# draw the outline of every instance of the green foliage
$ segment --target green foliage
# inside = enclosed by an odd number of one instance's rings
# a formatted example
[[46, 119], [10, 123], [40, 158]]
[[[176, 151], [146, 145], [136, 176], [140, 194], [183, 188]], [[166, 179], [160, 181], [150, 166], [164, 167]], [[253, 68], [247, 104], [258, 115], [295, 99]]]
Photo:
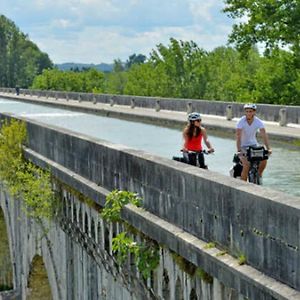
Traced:
[[[138, 268], [142, 275], [145, 279], [149, 277], [152, 271], [155, 269], [159, 262], [159, 253], [158, 246], [151, 242], [138, 244], [131, 238], [126, 235], [126, 232], [122, 232], [115, 237], [112, 241], [112, 251], [117, 255], [117, 260], [120, 265], [124, 263], [130, 254], [134, 256], [135, 262]], [[120, 221], [120, 213], [123, 206], [130, 203], [136, 206], [141, 206], [141, 200], [136, 194], [131, 192], [125, 191], [114, 190], [106, 197], [106, 201], [104, 209], [102, 211], [101, 216], [106, 220], [112, 222], [116, 222]]]
[[75, 71], [44, 70], [42, 74], [36, 77], [32, 86], [35, 89], [101, 93], [162, 97], [201, 99], [240, 102], [255, 102], [262, 103], [300, 105], [300, 53], [298, 65], [295, 53], [274, 48], [265, 56], [261, 56], [252, 43], [247, 50], [247, 57], [236, 49], [229, 47], [219, 47], [210, 52], [205, 51], [197, 46], [193, 41], [181, 41], [171, 38], [169, 45], [159, 44], [150, 54], [148, 60], [142, 55], [131, 55], [125, 64], [119, 59], [115, 59], [113, 71], [105, 74], [92, 69], [74, 72]]
[[23, 170], [24, 166], [23, 162], [22, 145], [25, 141], [26, 137], [26, 130], [25, 123], [16, 121], [12, 119], [11, 121], [5, 120], [3, 121], [0, 133], [0, 178], [8, 183], [9, 186], [12, 187], [17, 183], [18, 179], [16, 173]]
[[238, 264], [240, 265], [244, 265], [247, 261], [246, 256], [244, 254], [240, 254], [238, 258]]
[[98, 93], [103, 92], [104, 84], [104, 74], [101, 72], [94, 69], [91, 69], [80, 72], [70, 71], [62, 71], [55, 69], [51, 70], [44, 70], [43, 73], [35, 78], [32, 87], [33, 89], [52, 90], [70, 91], [79, 92], [91, 92]]
[[206, 84], [206, 71], [205, 60], [207, 53], [198, 47], [197, 44], [192, 41], [189, 42], [181, 41], [171, 38], [170, 41], [170, 45], [167, 47], [162, 44], [157, 45], [157, 50], [153, 50], [150, 56], [149, 63], [156, 67], [158, 67], [164, 75], [162, 78], [157, 78], [158, 82], [165, 85], [165, 94], [160, 96], [183, 98], [201, 98], [203, 97]]
[[0, 14], [0, 86], [5, 87], [13, 87], [17, 85], [25, 88], [30, 86], [35, 76], [41, 73], [44, 68], [52, 68], [53, 65], [47, 54], [41, 52], [35, 44], [29, 40], [28, 36], [24, 35], [16, 26], [15, 24], [4, 16]]
[[104, 219], [108, 221], [115, 222], [120, 221], [120, 213], [123, 206], [129, 203], [130, 203], [136, 206], [140, 206], [141, 204], [141, 199], [136, 195], [138, 194], [126, 191], [113, 190], [112, 192], [107, 195], [106, 200], [105, 206], [101, 214], [101, 215]]
[[24, 201], [26, 211], [29, 216], [39, 218], [50, 218], [53, 214], [55, 201], [50, 179], [50, 173], [42, 170], [24, 159], [22, 149], [22, 145], [26, 139], [26, 127], [24, 122], [23, 122], [12, 119], [9, 121], [5, 120], [1, 126], [0, 139], [0, 179], [7, 184], [8, 189], [12, 195], [21, 199]]
[[209, 242], [211, 243], [207, 243], [204, 247], [204, 249], [209, 249], [217, 247], [215, 246], [217, 245], [213, 242]]
[[210, 284], [214, 283], [213, 282], [213, 277], [205, 271], [203, 269], [199, 268], [196, 271], [197, 276], [202, 280], [207, 283]]
[[55, 202], [54, 193], [52, 190], [51, 181], [51, 177], [50, 172], [47, 172], [37, 167], [29, 162], [25, 162], [24, 169], [20, 170], [16, 173], [17, 180], [16, 184], [12, 186], [11, 191], [16, 195], [20, 197], [24, 201], [26, 208], [26, 212], [30, 217], [41, 218], [49, 218], [53, 215], [54, 211], [54, 204]]
[[140, 245], [139, 246], [139, 250], [136, 256], [136, 263], [139, 270], [142, 274], [142, 276], [146, 279], [150, 277], [152, 271], [158, 266], [159, 262], [159, 247], [153, 244], [150, 247], [148, 243], [144, 243]]
[[248, 59], [243, 58], [235, 49], [227, 47], [219, 47], [209, 53], [206, 61], [208, 70], [207, 81], [207, 86], [205, 92], [204, 98], [209, 99], [233, 101], [250, 101], [253, 88], [252, 78], [254, 75], [259, 65], [260, 57], [256, 49], [252, 49], [249, 54]]
[[225, 0], [226, 8], [223, 10], [228, 13], [230, 17], [244, 20], [233, 26], [233, 31], [230, 37], [230, 41], [235, 42], [239, 49], [247, 50], [248, 49], [258, 42], [262, 42], [266, 44], [267, 49], [275, 49], [280, 46], [289, 45], [295, 54], [299, 55], [300, 38], [299, 34], [300, 22], [300, 2], [297, 0], [282, 0], [278, 1], [270, 0], [251, 1], [245, 0]]
[[125, 67], [126, 65], [126, 69], [130, 69], [133, 65], [138, 64], [143, 64], [145, 62], [146, 58], [146, 56], [141, 54], [136, 55], [135, 53], [131, 55], [130, 55], [127, 61], [126, 62]]
[[158, 266], [159, 262], [159, 251], [158, 246], [152, 243], [151, 245], [148, 243], [137, 244], [133, 239], [127, 236], [125, 232], [123, 232], [118, 235], [112, 240], [112, 248], [113, 252], [117, 255], [117, 260], [120, 265], [124, 263], [128, 258], [130, 254], [134, 257], [138, 270], [141, 272], [142, 276], [146, 279], [150, 276], [152, 271]]
[[119, 234], [112, 240], [112, 249], [115, 254], [116, 252], [117, 260], [120, 265], [124, 263], [128, 257], [129, 254], [133, 254], [136, 256], [139, 250], [137, 245], [133, 240], [132, 238], [126, 236], [126, 232], [123, 232]]
[[106, 77], [104, 89], [106, 93], [113, 94], [120, 94], [118, 95], [124, 94], [124, 90], [127, 82], [127, 76], [128, 76], [127, 72], [121, 71], [115, 71], [106, 75]]
[[293, 56], [291, 53], [281, 50], [275, 50], [267, 57], [261, 58], [259, 67], [257, 69], [253, 79], [254, 88], [252, 93], [254, 101], [262, 103], [271, 103], [296, 105], [300, 105], [300, 93], [299, 78], [300, 72], [294, 66]]
[[194, 264], [190, 262], [180, 255], [175, 252], [171, 252], [171, 254], [174, 260], [181, 270], [182, 270], [186, 273], [192, 276], [194, 276], [196, 272], [197, 268]]

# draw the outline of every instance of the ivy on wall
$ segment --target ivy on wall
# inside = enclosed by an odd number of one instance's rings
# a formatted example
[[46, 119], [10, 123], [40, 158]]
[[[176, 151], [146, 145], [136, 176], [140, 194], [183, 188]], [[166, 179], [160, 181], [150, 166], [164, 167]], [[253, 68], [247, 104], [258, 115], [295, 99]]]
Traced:
[[112, 192], [107, 195], [106, 200], [105, 206], [101, 214], [104, 219], [111, 222], [116, 222], [121, 221], [121, 219], [120, 215], [122, 207], [127, 204], [130, 203], [140, 208], [142, 201], [138, 196], [136, 193], [129, 192], [127, 191], [113, 190]]
[[24, 201], [24, 207], [25, 211], [30, 217], [39, 218], [49, 218], [53, 216], [55, 204], [56, 203], [54, 193], [51, 184], [51, 176], [49, 171], [45, 171], [39, 168], [29, 161], [25, 160], [23, 153], [23, 145], [26, 141], [27, 134], [26, 125], [24, 122], [12, 119], [10, 120], [5, 119], [1, 124], [0, 137], [0, 179], [7, 187], [11, 195]]
[[[151, 273], [159, 264], [159, 248], [157, 244], [150, 240], [146, 242], [138, 243], [133, 240], [126, 232], [122, 232], [112, 239], [112, 249], [117, 258], [118, 263], [121, 265], [127, 260], [130, 255], [133, 255], [135, 263], [142, 276], [146, 279], [150, 277]], [[115, 190], [107, 195], [105, 206], [101, 214], [106, 221], [115, 222], [120, 222], [121, 218], [120, 214], [123, 206], [130, 203], [136, 206], [141, 206], [142, 201], [137, 194], [131, 192]]]

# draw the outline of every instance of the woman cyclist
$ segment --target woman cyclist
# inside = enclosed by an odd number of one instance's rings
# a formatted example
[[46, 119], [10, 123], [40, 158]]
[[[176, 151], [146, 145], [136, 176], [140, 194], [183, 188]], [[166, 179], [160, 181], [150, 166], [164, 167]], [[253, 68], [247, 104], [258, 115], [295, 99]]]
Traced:
[[193, 112], [188, 115], [188, 125], [184, 128], [183, 133], [184, 144], [182, 149], [184, 157], [187, 162], [192, 165], [197, 165], [197, 159], [200, 167], [201, 168], [207, 169], [207, 166], [205, 164], [202, 145], [202, 140], [203, 140], [208, 149], [209, 154], [210, 153], [214, 152], [214, 149], [209, 141], [207, 136], [206, 129], [201, 126], [201, 115], [197, 112]]

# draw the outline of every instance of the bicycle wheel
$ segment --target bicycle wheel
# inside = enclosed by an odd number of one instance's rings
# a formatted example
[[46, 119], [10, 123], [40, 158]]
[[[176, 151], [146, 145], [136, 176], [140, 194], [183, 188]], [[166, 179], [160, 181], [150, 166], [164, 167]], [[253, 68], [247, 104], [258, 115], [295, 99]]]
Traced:
[[249, 173], [248, 180], [250, 183], [254, 183], [255, 184], [260, 185], [259, 174], [258, 176], [258, 171], [254, 169], [251, 169]]

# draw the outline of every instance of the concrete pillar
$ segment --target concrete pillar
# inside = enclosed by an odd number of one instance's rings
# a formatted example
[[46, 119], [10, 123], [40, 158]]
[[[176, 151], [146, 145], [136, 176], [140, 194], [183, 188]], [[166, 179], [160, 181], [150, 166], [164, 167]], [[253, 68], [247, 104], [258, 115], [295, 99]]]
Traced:
[[228, 120], [232, 120], [233, 118], [233, 114], [232, 105], [227, 105], [226, 110], [226, 119]]
[[192, 104], [193, 103], [189, 102], [187, 104], [187, 112], [188, 114], [192, 112]]
[[155, 109], [157, 112], [160, 111], [161, 107], [160, 106], [160, 100], [156, 100]]
[[133, 97], [131, 100], [131, 107], [132, 109], [135, 108], [135, 100]]
[[279, 111], [279, 125], [282, 126], [286, 126], [287, 124], [287, 113], [286, 108], [281, 108]]

